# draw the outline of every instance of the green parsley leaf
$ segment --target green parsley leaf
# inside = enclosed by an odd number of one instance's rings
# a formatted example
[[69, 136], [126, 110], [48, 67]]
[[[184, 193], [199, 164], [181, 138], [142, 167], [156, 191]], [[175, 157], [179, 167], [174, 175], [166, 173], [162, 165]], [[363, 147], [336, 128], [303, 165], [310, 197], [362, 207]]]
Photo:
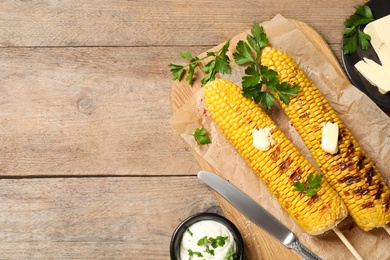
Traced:
[[252, 98], [255, 102], [263, 105], [268, 112], [273, 105], [276, 99], [275, 95], [277, 95], [284, 103], [289, 104], [289, 100], [291, 96], [295, 96], [299, 90], [299, 86], [291, 86], [286, 83], [281, 84], [279, 81], [277, 72], [270, 69], [266, 66], [261, 65], [260, 62], [261, 53], [262, 49], [268, 45], [268, 39], [262, 26], [255, 21], [251, 29], [251, 35], [246, 36], [247, 42], [241, 41], [237, 42], [236, 51], [233, 55], [235, 62], [239, 65], [249, 64], [245, 71], [245, 74], [242, 78], [243, 95], [248, 98]]
[[259, 103], [264, 105], [266, 109], [266, 111], [269, 111], [273, 105], [275, 100], [276, 100], [275, 96], [271, 93], [266, 91], [262, 92], [257, 92], [255, 96], [254, 97], [255, 102]]
[[205, 246], [206, 248], [204, 252], [205, 252], [211, 255], [214, 255], [214, 249], [218, 247], [223, 247], [225, 244], [226, 240], [228, 240], [228, 236], [223, 236], [225, 237], [219, 236], [216, 237], [216, 238], [204, 236], [204, 237], [198, 240], [197, 245], [200, 246]]
[[205, 65], [204, 67], [204, 71], [208, 73], [213, 73], [214, 68], [215, 70], [216, 64], [216, 59], [215, 59], [213, 60], [212, 60]]
[[193, 232], [189, 229], [185, 230], [191, 235], [189, 236], [193, 236]]
[[280, 84], [279, 82], [278, 75], [276, 71], [270, 69], [266, 66], [261, 65], [260, 67], [260, 71], [262, 76], [262, 83], [268, 87], [271, 91], [276, 92], [278, 91], [278, 85]]
[[351, 35], [353, 36], [347, 37], [345, 38], [343, 44], [343, 51], [345, 55], [355, 53], [357, 51], [357, 47], [358, 45], [356, 40], [356, 36], [355, 35]]
[[181, 53], [180, 51], [180, 56], [184, 59], [192, 59], [194, 58], [192, 54], [191, 53], [191, 52], [186, 51], [182, 51]]
[[188, 253], [190, 257], [194, 256], [194, 255], [198, 257], [203, 257], [202, 253], [201, 252], [197, 252], [190, 249], [188, 249]]
[[371, 36], [367, 34], [360, 30], [358, 32], [359, 45], [363, 50], [367, 50], [369, 48], [370, 44]]
[[294, 186], [293, 192], [294, 191], [304, 191], [306, 189], [307, 185], [304, 183], [302, 183], [298, 181], [299, 182], [295, 182], [293, 186]]
[[215, 238], [210, 237], [208, 240], [212, 247], [214, 248], [221, 247], [225, 245], [225, 241], [229, 238], [227, 236], [223, 237], [222, 236], [218, 236]]
[[197, 245], [200, 246], [207, 244], [208, 241], [207, 236], [204, 236], [204, 237], [198, 240]]
[[[229, 59], [227, 55], [223, 55], [221, 56], [217, 56], [215, 60], [216, 60], [215, 69], [215, 71], [225, 74], [227, 74], [231, 73], [231, 68], [229, 63]], [[214, 73], [215, 75], [215, 72]]]
[[318, 189], [320, 186], [321, 180], [322, 182], [323, 175], [318, 174], [316, 175], [315, 176], [312, 172], [308, 177], [307, 180], [309, 187], [313, 188], [314, 189]]
[[224, 259], [229, 260], [235, 260], [237, 257], [236, 253], [234, 253], [233, 246], [230, 246], [224, 258]]
[[354, 26], [350, 27], [348, 27], [344, 29], [343, 34], [346, 36], [351, 36], [357, 33], [358, 32], [358, 28]]
[[215, 74], [218, 72], [225, 74], [229, 74], [231, 72], [231, 68], [229, 62], [229, 58], [225, 55], [219, 55], [205, 65], [204, 70], [207, 74], [202, 80], [201, 83], [203, 87], [207, 82], [212, 80], [215, 79]]
[[347, 19], [344, 23], [345, 26], [350, 27], [357, 27], [361, 25], [364, 25], [373, 20], [371, 17], [364, 17], [356, 13], [355, 13]]
[[208, 246], [210, 245], [206, 245], [206, 248], [204, 252], [209, 253], [209, 254], [214, 256], [214, 251], [215, 253], [214, 249], [212, 249]]
[[366, 5], [360, 6], [362, 5], [356, 5], [354, 8], [356, 9], [356, 13], [362, 17], [366, 18], [364, 19], [363, 19], [359, 17], [360, 23], [361, 24], [365, 24], [373, 20], [373, 15], [371, 9]]
[[182, 76], [184, 72], [184, 66], [180, 65], [173, 64], [169, 64], [168, 67], [171, 71], [172, 75], [172, 80], [177, 80], [175, 79], [181, 80]]
[[268, 45], [268, 39], [266, 35], [262, 26], [260, 26], [258, 22], [254, 22], [251, 31], [252, 35], [248, 35], [247, 38], [247, 40], [251, 47], [258, 53], [265, 47]]
[[186, 79], [191, 85], [193, 82], [194, 72], [196, 67], [198, 66], [198, 63], [196, 59], [195, 61], [189, 64], [188, 67], [189, 65], [188, 76], [187, 74]]
[[278, 95], [281, 100], [286, 104], [288, 105], [290, 102], [290, 97], [295, 96], [296, 96], [300, 89], [300, 87], [298, 86], [290, 86], [288, 83], [284, 82], [282, 83], [277, 85]]
[[242, 65], [248, 63], [255, 63], [255, 61], [253, 57], [252, 58], [252, 53], [251, 49], [249, 45], [243, 41], [240, 40], [237, 44], [236, 50], [238, 51], [234, 53], [233, 52], [233, 56], [235, 60], [235, 61], [238, 65]]
[[312, 189], [306, 189], [305, 192], [309, 197], [311, 197], [315, 195], [316, 195], [316, 191]]
[[319, 174], [315, 175], [312, 173], [310, 173], [307, 178], [306, 182], [302, 182], [298, 181], [293, 184], [293, 191], [302, 192], [306, 193], [309, 197], [316, 195], [317, 190], [320, 188], [321, 182], [324, 176]]
[[172, 74], [172, 80], [181, 80], [185, 72], [187, 72], [187, 75], [185, 79], [191, 86], [195, 78], [195, 69], [200, 66], [201, 62], [211, 57], [212, 59], [204, 66], [203, 70], [206, 74], [204, 78], [201, 81], [202, 87], [208, 82], [215, 79], [215, 75], [218, 73], [228, 74], [231, 73], [230, 60], [226, 53], [228, 51], [230, 44], [230, 39], [225, 42], [225, 43], [220, 49], [214, 52], [207, 52], [205, 57], [200, 58], [198, 57], [194, 57], [191, 52], [185, 51], [180, 52], [181, 58], [190, 60], [190, 62], [184, 65], [170, 64], [168, 66]]
[[243, 88], [252, 87], [253, 87], [257, 86], [260, 80], [261, 75], [257, 70], [255, 65], [253, 63], [246, 68], [245, 73], [245, 74], [249, 76], [243, 76], [242, 79], [242, 84]]
[[353, 8], [357, 11], [347, 19], [345, 20], [344, 24], [346, 27], [343, 32], [344, 36], [345, 36], [343, 46], [343, 53], [347, 55], [347, 54], [351, 54], [357, 51], [358, 46], [363, 50], [367, 50], [370, 44], [371, 37], [367, 34], [362, 31], [361, 26], [365, 25], [374, 20], [374, 18], [371, 10], [368, 6], [364, 5], [357, 5]]
[[200, 144], [207, 144], [212, 142], [207, 134], [207, 129], [205, 128], [196, 128], [196, 129], [193, 135], [196, 141]]

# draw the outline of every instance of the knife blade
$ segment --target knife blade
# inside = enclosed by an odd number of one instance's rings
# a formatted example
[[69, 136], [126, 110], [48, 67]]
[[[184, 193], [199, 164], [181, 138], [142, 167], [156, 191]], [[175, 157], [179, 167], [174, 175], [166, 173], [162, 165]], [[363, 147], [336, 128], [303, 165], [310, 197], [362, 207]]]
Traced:
[[267, 232], [280, 242], [286, 247], [294, 250], [304, 257], [304, 259], [311, 260], [320, 260], [320, 258], [302, 244], [301, 243], [296, 235], [271, 214], [250, 197], [232, 184], [216, 174], [206, 171], [200, 171], [197, 176], [204, 182], [218, 193], [244, 214], [247, 218]]

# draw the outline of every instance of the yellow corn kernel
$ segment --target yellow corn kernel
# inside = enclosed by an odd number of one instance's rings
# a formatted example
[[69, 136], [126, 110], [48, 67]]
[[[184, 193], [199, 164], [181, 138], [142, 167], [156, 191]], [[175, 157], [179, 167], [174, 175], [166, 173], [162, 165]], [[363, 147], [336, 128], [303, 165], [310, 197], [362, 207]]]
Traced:
[[[390, 190], [384, 181], [375, 165], [361, 148], [356, 140], [318, 89], [307, 77], [301, 68], [286, 53], [267, 46], [263, 51], [261, 57], [261, 64], [267, 66], [277, 72], [281, 82], [287, 82], [293, 85], [300, 85], [301, 89], [296, 97], [290, 98], [290, 105], [285, 105], [282, 101], [278, 100], [286, 114], [298, 132], [302, 137], [305, 143], [327, 180], [343, 199], [348, 208], [350, 214], [358, 226], [364, 230], [369, 230], [375, 227], [380, 227], [386, 225], [390, 220]], [[322, 129], [322, 124], [329, 121], [338, 123], [339, 129], [339, 140], [338, 144], [339, 152], [333, 155], [324, 152], [321, 147], [321, 141], [322, 131], [317, 131]], [[304, 109], [307, 110], [306, 116], [302, 116], [301, 109], [303, 104], [309, 105]], [[281, 57], [283, 60], [278, 67], [272, 65], [276, 60], [280, 61]], [[287, 74], [283, 72], [287, 70], [295, 71], [291, 74]], [[302, 86], [311, 86], [308, 88], [302, 88]]]
[[[300, 192], [293, 191], [293, 183], [299, 180], [304, 181], [310, 173], [318, 174], [315, 168], [310, 164], [277, 126], [255, 102], [243, 96], [240, 88], [232, 83], [222, 79], [217, 79], [204, 86], [205, 103], [209, 112], [226, 138], [232, 143], [239, 153], [253, 170], [267, 186], [283, 207], [289, 214], [307, 233], [315, 235], [320, 234], [332, 228], [348, 215], [347, 210], [342, 200], [330, 186], [324, 177], [316, 196], [310, 197]], [[259, 150], [253, 146], [252, 129], [271, 128], [271, 134], [272, 140], [270, 148], [266, 151]], [[228, 125], [223, 123], [227, 117], [233, 123]], [[241, 136], [239, 143], [237, 134]]]

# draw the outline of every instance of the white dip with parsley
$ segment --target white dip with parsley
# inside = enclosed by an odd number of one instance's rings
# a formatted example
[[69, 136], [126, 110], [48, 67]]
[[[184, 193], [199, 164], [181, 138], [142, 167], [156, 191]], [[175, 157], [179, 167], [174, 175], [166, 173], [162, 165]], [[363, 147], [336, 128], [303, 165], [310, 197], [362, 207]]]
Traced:
[[235, 259], [235, 255], [236, 247], [232, 233], [222, 224], [218, 222], [210, 220], [203, 220], [195, 223], [189, 227], [183, 235], [180, 251], [180, 260], [190, 260], [200, 259], [213, 260], [218, 259], [222, 260], [226, 259], [231, 260]]

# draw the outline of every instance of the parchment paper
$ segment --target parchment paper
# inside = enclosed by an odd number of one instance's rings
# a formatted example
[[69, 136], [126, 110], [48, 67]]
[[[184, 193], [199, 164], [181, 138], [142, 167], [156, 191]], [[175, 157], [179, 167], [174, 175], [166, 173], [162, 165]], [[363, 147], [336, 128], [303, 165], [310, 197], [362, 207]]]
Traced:
[[[317, 86], [339, 115], [341, 119], [356, 138], [361, 146], [376, 164], [388, 185], [390, 180], [389, 160], [390, 156], [390, 118], [365, 95], [353, 86], [343, 77], [338, 74], [336, 70], [304, 34], [301, 30], [283, 16], [278, 14], [272, 20], [262, 23], [271, 45], [286, 52], [297, 62], [307, 75]], [[292, 220], [264, 185], [252, 171], [242, 158], [219, 131], [216, 125], [208, 113], [203, 101], [203, 90], [201, 89], [173, 115], [170, 121], [172, 125], [180, 134], [190, 147], [234, 185], [245, 192], [270, 212], [294, 232], [304, 244], [324, 259], [349, 259], [353, 256], [333, 231], [317, 236], [311, 236], [303, 232], [299, 226]], [[349, 216], [337, 226], [364, 259], [390, 259], [390, 236], [381, 228], [366, 232], [359, 229]], [[311, 163], [315, 165], [314, 161], [300, 137], [290, 123], [279, 106], [275, 105], [269, 114], [273, 119]], [[206, 127], [213, 142], [208, 145], [198, 145], [191, 134], [199, 127]], [[232, 62], [232, 75], [219, 75], [241, 86], [241, 78], [244, 74], [244, 67], [238, 66]], [[247, 227], [254, 224], [244, 218], [236, 220], [244, 238], [257, 236], [246, 231]], [[249, 30], [231, 39], [231, 45], [230, 54], [234, 52], [237, 40], [244, 40]]]

